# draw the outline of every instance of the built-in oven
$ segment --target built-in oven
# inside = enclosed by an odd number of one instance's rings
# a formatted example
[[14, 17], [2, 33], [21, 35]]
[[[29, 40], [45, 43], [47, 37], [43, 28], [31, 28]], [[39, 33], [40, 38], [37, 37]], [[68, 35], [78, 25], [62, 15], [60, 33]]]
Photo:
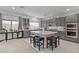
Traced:
[[77, 23], [67, 23], [67, 37], [77, 38]]

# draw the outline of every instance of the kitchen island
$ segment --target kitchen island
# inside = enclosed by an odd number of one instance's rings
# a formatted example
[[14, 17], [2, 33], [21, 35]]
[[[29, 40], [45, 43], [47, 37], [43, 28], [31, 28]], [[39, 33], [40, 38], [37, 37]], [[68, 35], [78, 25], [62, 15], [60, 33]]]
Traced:
[[54, 36], [58, 34], [58, 32], [48, 31], [31, 31], [31, 33], [35, 34], [33, 35], [38, 35], [42, 37], [44, 37], [44, 43], [45, 41], [44, 45], [45, 49], [46, 47], [47, 37]]

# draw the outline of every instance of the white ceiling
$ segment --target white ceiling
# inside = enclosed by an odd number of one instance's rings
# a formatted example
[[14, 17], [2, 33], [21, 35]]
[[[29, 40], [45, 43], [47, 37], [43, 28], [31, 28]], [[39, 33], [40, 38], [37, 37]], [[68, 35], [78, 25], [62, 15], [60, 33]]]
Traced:
[[[62, 16], [66, 14], [74, 13], [79, 12], [79, 6], [25, 6], [22, 8], [19, 7], [21, 6], [15, 6], [15, 10], [12, 9], [13, 6], [0, 6], [0, 11], [4, 11], [10, 13], [18, 14], [25, 15], [30, 14], [28, 15], [39, 16], [46, 16], [50, 15], [57, 16]], [[66, 9], [70, 9], [70, 11], [66, 11]]]

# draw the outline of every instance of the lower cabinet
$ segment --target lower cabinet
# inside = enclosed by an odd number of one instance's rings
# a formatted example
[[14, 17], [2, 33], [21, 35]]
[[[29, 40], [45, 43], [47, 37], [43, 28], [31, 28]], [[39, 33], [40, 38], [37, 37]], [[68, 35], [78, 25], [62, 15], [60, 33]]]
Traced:
[[8, 33], [7, 39], [12, 39], [12, 33]]
[[30, 31], [28, 30], [24, 31], [23, 32], [23, 37], [27, 38], [28, 37], [30, 36]]
[[5, 34], [0, 34], [0, 40], [5, 40]]
[[13, 38], [17, 38], [17, 33], [13, 33]]
[[66, 37], [66, 33], [67, 32], [63, 31], [59, 33], [61, 39], [65, 39]]
[[19, 38], [23, 37], [22, 36], [22, 32], [19, 32], [18, 35]]

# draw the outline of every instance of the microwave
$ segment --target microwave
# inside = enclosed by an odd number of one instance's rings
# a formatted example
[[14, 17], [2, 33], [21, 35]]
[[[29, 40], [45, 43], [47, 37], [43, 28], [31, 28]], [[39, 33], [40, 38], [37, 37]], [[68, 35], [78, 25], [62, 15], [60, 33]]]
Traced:
[[67, 23], [67, 28], [77, 28], [77, 23]]

